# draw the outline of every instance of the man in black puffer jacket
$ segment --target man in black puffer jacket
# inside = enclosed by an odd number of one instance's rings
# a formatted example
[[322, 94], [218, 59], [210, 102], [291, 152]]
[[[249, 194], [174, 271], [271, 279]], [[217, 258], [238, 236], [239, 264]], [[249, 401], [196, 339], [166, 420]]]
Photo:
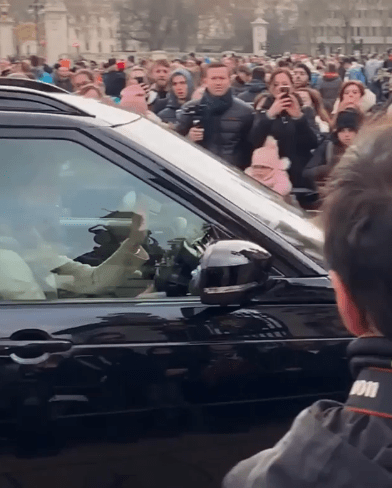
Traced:
[[265, 81], [265, 70], [260, 66], [258, 66], [253, 69], [252, 76], [252, 80], [245, 85], [245, 91], [238, 95], [238, 98], [251, 105], [253, 105], [255, 98], [260, 94], [267, 91], [267, 87]]
[[319, 401], [304, 411], [297, 417], [288, 433], [271, 449], [261, 452], [237, 465], [226, 477], [223, 483], [224, 488], [392, 488], [392, 256], [392, 166], [389, 161], [392, 150], [392, 129], [390, 124], [368, 129], [356, 139], [356, 147], [348, 152], [334, 170], [324, 203], [325, 241], [324, 252], [340, 315], [348, 331], [358, 337], [348, 348], [347, 354], [354, 383], [347, 400], [344, 404], [327, 400]]
[[252, 147], [247, 138], [253, 122], [253, 110], [244, 102], [234, 97], [231, 90], [229, 69], [224, 65], [219, 63], [212, 63], [207, 67], [206, 82], [206, 90], [201, 100], [190, 101], [182, 107], [178, 114], [177, 132], [187, 137], [194, 142], [199, 144], [238, 168], [243, 169], [249, 166], [251, 161]]
[[166, 107], [157, 114], [160, 119], [164, 122], [170, 124], [174, 127], [177, 122], [176, 113], [184, 104], [190, 100], [194, 90], [193, 78], [190, 72], [185, 69], [176, 69], [170, 77], [170, 91], [166, 100]]

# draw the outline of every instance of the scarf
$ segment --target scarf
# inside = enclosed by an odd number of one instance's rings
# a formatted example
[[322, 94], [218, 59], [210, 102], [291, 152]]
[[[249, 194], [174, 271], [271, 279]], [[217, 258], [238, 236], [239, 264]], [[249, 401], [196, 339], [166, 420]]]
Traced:
[[206, 90], [200, 102], [200, 107], [203, 107], [203, 118], [204, 136], [203, 145], [207, 145], [211, 140], [213, 136], [214, 126], [214, 117], [223, 115], [232, 105], [233, 99], [232, 91], [230, 90], [224, 95], [220, 97], [213, 96]]

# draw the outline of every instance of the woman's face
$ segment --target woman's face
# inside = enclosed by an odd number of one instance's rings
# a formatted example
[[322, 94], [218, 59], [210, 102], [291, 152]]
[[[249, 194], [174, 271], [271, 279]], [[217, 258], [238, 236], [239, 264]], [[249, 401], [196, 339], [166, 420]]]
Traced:
[[350, 85], [345, 88], [342, 101], [344, 102], [348, 102], [354, 105], [358, 105], [359, 102], [361, 98], [361, 92], [357, 85]]
[[347, 147], [351, 146], [356, 136], [356, 132], [353, 130], [349, 128], [344, 128], [338, 132], [337, 136], [339, 140], [343, 145]]
[[272, 168], [264, 166], [261, 164], [257, 164], [252, 166], [254, 177], [258, 179], [259, 180], [263, 180], [268, 179], [271, 175], [273, 171]]
[[293, 89], [293, 88], [289, 77], [284, 73], [279, 73], [281, 74], [276, 75], [272, 82], [270, 86], [270, 91], [272, 95], [276, 98], [277, 97], [281, 94], [283, 86], [284, 87], [289, 87], [290, 91], [291, 94]]

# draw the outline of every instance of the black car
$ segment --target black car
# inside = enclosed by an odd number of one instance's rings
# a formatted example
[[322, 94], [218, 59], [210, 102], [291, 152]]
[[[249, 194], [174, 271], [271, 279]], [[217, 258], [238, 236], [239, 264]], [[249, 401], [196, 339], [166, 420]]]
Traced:
[[[18, 86], [0, 86], [1, 215], [0, 220], [0, 487], [69, 487], [188, 486], [219, 486], [221, 476], [238, 460], [260, 449], [259, 443], [246, 449], [234, 432], [246, 436], [278, 403], [288, 406], [302, 398], [306, 404], [321, 396], [342, 396], [349, 383], [344, 351], [350, 338], [338, 319], [333, 292], [322, 259], [322, 232], [295, 209], [286, 205], [269, 190], [180, 137], [139, 116], [49, 88], [46, 92]], [[227, 454], [226, 445], [240, 443], [234, 457]]]

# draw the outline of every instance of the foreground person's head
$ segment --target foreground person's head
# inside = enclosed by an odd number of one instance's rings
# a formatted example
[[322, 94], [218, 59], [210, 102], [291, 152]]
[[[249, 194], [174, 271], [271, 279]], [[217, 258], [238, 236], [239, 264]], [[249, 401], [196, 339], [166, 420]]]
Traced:
[[349, 331], [358, 336], [384, 335], [392, 340], [392, 124], [384, 124], [362, 130], [355, 141], [355, 145], [351, 147], [333, 171], [324, 203], [325, 245], [325, 255], [333, 285], [335, 289], [338, 308], [345, 325]]

